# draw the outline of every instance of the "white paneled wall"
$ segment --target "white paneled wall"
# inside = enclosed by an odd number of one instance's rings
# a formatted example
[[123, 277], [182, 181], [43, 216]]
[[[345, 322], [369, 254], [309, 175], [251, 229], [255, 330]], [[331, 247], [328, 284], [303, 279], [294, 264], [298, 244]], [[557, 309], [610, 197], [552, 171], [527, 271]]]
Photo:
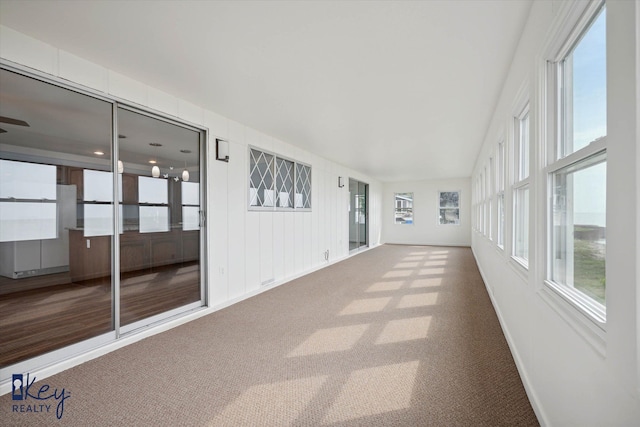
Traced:
[[[370, 184], [370, 246], [380, 245], [381, 184], [377, 181], [298, 148], [291, 144], [277, 140], [256, 130], [173, 96], [162, 88], [153, 88], [109, 69], [109, 64], [96, 64], [0, 25], [0, 59], [8, 64], [31, 69], [96, 93], [106, 95], [147, 110], [176, 118], [208, 129], [208, 211], [207, 248], [209, 309], [141, 332], [88, 353], [38, 371], [42, 378], [94, 357], [233, 303], [348, 256], [348, 189], [337, 187], [338, 176], [353, 177]], [[248, 210], [248, 149], [250, 145], [311, 165], [312, 169], [312, 212], [260, 212]], [[215, 138], [229, 140], [230, 162], [215, 161]], [[328, 262], [323, 256], [329, 250]], [[8, 386], [1, 383], [2, 392]]]

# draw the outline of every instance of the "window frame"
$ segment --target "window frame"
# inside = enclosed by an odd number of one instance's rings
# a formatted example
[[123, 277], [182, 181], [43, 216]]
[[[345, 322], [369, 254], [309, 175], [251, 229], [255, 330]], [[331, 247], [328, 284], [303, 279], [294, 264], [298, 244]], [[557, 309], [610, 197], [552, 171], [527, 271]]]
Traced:
[[[394, 192], [394, 225], [410, 225], [410, 226], [415, 224], [414, 202], [415, 200], [414, 196], [414, 192]], [[411, 223], [401, 222], [400, 223], [396, 221], [399, 209], [403, 209], [410, 210], [411, 214]], [[410, 195], [411, 199], [411, 207], [398, 207], [397, 205], [398, 201], [398, 197], [403, 195]]]
[[495, 182], [496, 190], [495, 194], [496, 202], [496, 246], [503, 251], [505, 250], [506, 232], [506, 208], [505, 204], [506, 162], [506, 146], [505, 141], [501, 138], [497, 144], [496, 155], [496, 184]]
[[[462, 222], [461, 213], [461, 198], [462, 190], [438, 190], [438, 197], [437, 224], [441, 226], [460, 226]], [[458, 223], [441, 223], [440, 212], [441, 209], [458, 209]], [[458, 207], [443, 207], [440, 202], [442, 193], [458, 193]]]
[[[519, 103], [520, 107], [517, 111], [513, 118], [513, 153], [512, 162], [513, 180], [511, 188], [512, 213], [511, 242], [511, 259], [525, 270], [529, 271], [529, 262], [530, 252], [528, 247], [526, 249], [527, 257], [522, 257], [516, 254], [518, 248], [517, 243], [519, 232], [526, 233], [526, 243], [529, 247], [531, 241], [530, 230], [531, 216], [530, 218], [531, 194], [531, 131], [531, 110], [528, 96]], [[528, 190], [528, 202], [526, 208], [527, 222], [527, 228], [518, 229], [521, 224], [517, 221], [520, 206], [518, 195], [523, 193]], [[523, 160], [527, 163], [527, 175], [523, 177], [522, 170]], [[523, 151], [523, 136], [526, 135], [527, 142], [526, 147], [527, 151]], [[527, 134], [522, 132], [523, 122], [526, 120], [527, 126]], [[524, 154], [526, 154], [526, 159], [522, 159]]]
[[[607, 164], [607, 135], [592, 141], [584, 147], [567, 154], [563, 146], [565, 135], [563, 116], [566, 110], [562, 88], [562, 79], [566, 78], [562, 65], [563, 60], [571, 53], [606, 7], [606, 2], [602, 0], [583, 4], [580, 8], [570, 11], [567, 21], [573, 23], [570, 31], [560, 32], [552, 45], [548, 47], [543, 70], [545, 88], [546, 138], [546, 164], [543, 170], [545, 178], [545, 194], [548, 201], [545, 212], [545, 237], [544, 252], [543, 287], [579, 312], [602, 332], [606, 330], [606, 304], [601, 304], [584, 293], [564, 284], [553, 281], [553, 207], [552, 198], [554, 193], [553, 182], [554, 175], [597, 156], [604, 156], [604, 163]], [[601, 338], [596, 342], [601, 343], [602, 335], [595, 334]]]

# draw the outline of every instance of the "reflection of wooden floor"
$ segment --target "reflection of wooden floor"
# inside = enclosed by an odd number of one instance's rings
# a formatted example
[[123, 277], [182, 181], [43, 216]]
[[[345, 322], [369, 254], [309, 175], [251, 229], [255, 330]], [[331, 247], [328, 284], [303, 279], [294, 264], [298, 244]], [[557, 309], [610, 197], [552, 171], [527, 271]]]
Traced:
[[[10, 365], [27, 359], [101, 334], [112, 330], [112, 310], [110, 277], [102, 279], [44, 287], [22, 291], [0, 294], [0, 367]], [[125, 325], [200, 300], [200, 283], [199, 263], [186, 263], [138, 272], [125, 273], [121, 280], [121, 324]], [[31, 287], [30, 280], [45, 281], [47, 276], [22, 280], [25, 287]], [[52, 276], [54, 283], [69, 277], [67, 272]]]

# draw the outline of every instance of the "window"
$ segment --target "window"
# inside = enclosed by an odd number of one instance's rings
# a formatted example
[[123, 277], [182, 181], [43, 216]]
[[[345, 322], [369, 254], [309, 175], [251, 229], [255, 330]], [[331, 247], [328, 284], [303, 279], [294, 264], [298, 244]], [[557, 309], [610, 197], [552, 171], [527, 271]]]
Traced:
[[439, 224], [446, 225], [460, 225], [460, 203], [459, 199], [460, 193], [459, 191], [454, 191], [450, 192], [439, 192]]
[[255, 148], [250, 148], [249, 205], [249, 209], [263, 208], [283, 210], [311, 210], [311, 167]]
[[298, 209], [311, 209], [311, 167], [307, 165], [296, 163], [296, 185], [295, 208]]
[[529, 105], [527, 103], [520, 113], [514, 120], [514, 126], [515, 166], [514, 171], [515, 181], [513, 187], [514, 212], [513, 233], [513, 246], [512, 255], [518, 262], [526, 268], [528, 268], [529, 250], [529, 165]]
[[277, 206], [280, 208], [293, 208], [293, 197], [294, 175], [294, 163], [288, 160], [277, 158], [276, 161], [276, 179], [277, 199], [278, 201]]
[[394, 220], [396, 224], [413, 224], [413, 193], [395, 193], [395, 213]]
[[504, 143], [500, 142], [498, 145], [497, 155], [496, 186], [497, 212], [497, 246], [504, 249], [505, 231], [505, 162]]
[[549, 232], [547, 284], [599, 322], [604, 322], [606, 317], [605, 297], [606, 283], [606, 142], [607, 127], [606, 104], [606, 11], [603, 4], [595, 5], [586, 15], [589, 19], [582, 22], [548, 66], [550, 87], [556, 88], [557, 92], [548, 108], [550, 113], [549, 120], [555, 131], [550, 139], [552, 157], [547, 168], [549, 186], [548, 191], [551, 202], [549, 208]]
[[169, 226], [168, 183], [170, 180], [142, 176], [138, 176], [138, 185], [139, 193], [138, 200], [140, 205], [139, 210], [139, 233], [164, 232], [169, 232]]
[[487, 186], [488, 184], [488, 236], [490, 240], [493, 240], [493, 209], [494, 179], [494, 173], [495, 175], [493, 158], [491, 157], [489, 160], [489, 168], [487, 176], [488, 181]]
[[183, 231], [200, 230], [200, 198], [199, 193], [200, 187], [199, 183], [182, 181], [181, 186], [182, 221], [182, 227]]
[[52, 239], [56, 238], [58, 234], [56, 183], [56, 167], [52, 165], [47, 165], [6, 160], [0, 160], [0, 173], [2, 177], [0, 181], [0, 242]]

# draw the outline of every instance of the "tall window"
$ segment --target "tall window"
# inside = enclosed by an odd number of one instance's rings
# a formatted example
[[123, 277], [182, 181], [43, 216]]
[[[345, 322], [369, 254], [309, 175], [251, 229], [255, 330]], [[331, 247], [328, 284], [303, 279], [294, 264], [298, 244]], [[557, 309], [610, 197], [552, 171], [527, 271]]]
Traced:
[[493, 240], [493, 210], [494, 180], [495, 182], [494, 173], [495, 175], [494, 166], [494, 160], [491, 156], [489, 159], [489, 167], [487, 176], [488, 182], [487, 184], [488, 188], [488, 202], [488, 236], [490, 240]]
[[526, 268], [528, 264], [529, 255], [528, 251], [529, 245], [529, 199], [530, 195], [529, 186], [529, 106], [528, 103], [516, 118], [514, 122], [515, 160], [515, 179], [513, 187], [514, 213], [513, 249], [512, 254], [515, 259]]
[[413, 193], [395, 193], [395, 209], [394, 222], [397, 224], [413, 224]]
[[446, 225], [460, 225], [460, 191], [452, 191], [450, 192], [439, 192], [439, 224]]
[[606, 9], [602, 3], [591, 11], [591, 19], [584, 22], [567, 41], [554, 60], [549, 63], [549, 81], [557, 90], [556, 102], [549, 106], [553, 116], [549, 118], [557, 130], [550, 149], [553, 155], [547, 168], [549, 176], [550, 218], [547, 284], [598, 320], [604, 322], [606, 314], [605, 303], [606, 277], [605, 273], [606, 233], [606, 143], [607, 127], [606, 104]]
[[505, 162], [504, 143], [500, 142], [498, 145], [497, 155], [496, 182], [497, 216], [497, 246], [504, 249], [505, 229]]

